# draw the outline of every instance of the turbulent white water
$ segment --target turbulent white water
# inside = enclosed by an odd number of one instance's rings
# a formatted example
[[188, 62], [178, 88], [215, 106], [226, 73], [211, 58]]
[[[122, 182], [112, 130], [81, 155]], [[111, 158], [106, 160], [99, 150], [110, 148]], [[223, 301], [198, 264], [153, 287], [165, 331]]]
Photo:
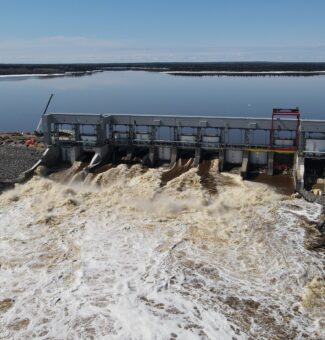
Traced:
[[196, 169], [191, 169], [161, 187], [162, 169], [150, 169], [146, 171], [138, 165], [130, 167], [119, 165], [95, 176], [90, 174], [85, 178], [79, 173], [68, 183], [63, 184], [37, 176], [28, 182], [0, 195], [0, 338], [87, 339], [203, 339], [264, 338], [268, 339], [297, 338], [319, 339], [324, 336], [324, 320], [322, 312], [324, 287], [321, 254], [306, 249], [304, 243], [305, 225], [317, 219], [322, 211], [320, 206], [282, 196], [263, 184], [244, 182], [236, 175], [220, 174], [212, 168], [211, 172], [219, 193], [213, 195], [203, 187]]

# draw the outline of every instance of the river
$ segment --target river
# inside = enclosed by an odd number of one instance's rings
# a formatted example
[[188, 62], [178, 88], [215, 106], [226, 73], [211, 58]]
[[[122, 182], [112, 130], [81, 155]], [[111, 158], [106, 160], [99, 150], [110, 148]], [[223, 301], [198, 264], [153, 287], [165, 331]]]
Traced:
[[35, 129], [51, 93], [55, 94], [48, 111], [55, 112], [95, 113], [158, 114], [240, 116], [270, 117], [273, 107], [279, 107], [290, 108], [299, 107], [304, 119], [325, 119], [325, 101], [324, 96], [325, 76], [296, 77], [278, 76], [254, 77], [211, 76], [200, 77], [184, 76], [175, 76], [163, 73], [136, 71], [110, 71], [75, 77], [0, 77], [0, 131], [30, 131]]

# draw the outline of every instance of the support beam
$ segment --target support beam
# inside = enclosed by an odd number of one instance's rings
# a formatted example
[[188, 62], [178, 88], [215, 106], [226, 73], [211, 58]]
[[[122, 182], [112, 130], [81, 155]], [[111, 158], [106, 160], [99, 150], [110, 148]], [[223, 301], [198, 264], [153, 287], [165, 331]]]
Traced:
[[71, 146], [70, 161], [72, 163], [73, 163], [78, 160], [83, 152], [82, 148], [79, 146], [73, 146], [72, 148]]
[[80, 125], [78, 124], [74, 124], [74, 128], [75, 138], [76, 141], [80, 141], [81, 137], [80, 136]]
[[249, 129], [245, 129], [244, 136], [244, 140], [245, 138], [244, 143], [247, 146], [251, 145], [250, 144], [251, 136], [252, 132], [253, 131]]
[[155, 165], [157, 158], [157, 151], [155, 146], [150, 146], [149, 149], [149, 159], [150, 165], [151, 167], [155, 166]]
[[178, 151], [177, 147], [171, 147], [171, 159], [170, 161], [171, 165], [175, 164], [177, 160], [178, 155]]
[[274, 152], [269, 152], [268, 155], [268, 162], [267, 175], [272, 176], [273, 176], [274, 170]]
[[249, 158], [249, 151], [245, 150], [244, 149], [243, 156], [241, 170], [241, 177], [246, 180], [248, 172]]
[[218, 168], [219, 172], [222, 172], [224, 168], [225, 158], [225, 151], [224, 149], [220, 149], [219, 152], [219, 157]]
[[200, 162], [201, 156], [201, 150], [198, 146], [196, 149], [195, 147], [195, 155], [194, 162], [194, 166], [198, 166]]

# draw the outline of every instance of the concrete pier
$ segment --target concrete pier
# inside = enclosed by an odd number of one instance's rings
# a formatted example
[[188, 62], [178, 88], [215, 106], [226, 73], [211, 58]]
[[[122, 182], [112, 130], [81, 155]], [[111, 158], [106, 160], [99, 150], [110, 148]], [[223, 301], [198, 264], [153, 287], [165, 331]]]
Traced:
[[224, 168], [225, 158], [225, 153], [223, 149], [219, 150], [219, 155], [218, 170], [220, 172], [222, 172]]
[[194, 166], [198, 166], [200, 162], [201, 158], [201, 149], [199, 148], [195, 148], [195, 153], [194, 162]]
[[245, 150], [243, 153], [243, 157], [241, 169], [241, 177], [244, 179], [248, 178], [247, 177], [248, 170], [249, 158], [249, 151]]
[[157, 151], [155, 146], [150, 146], [149, 149], [149, 158], [150, 166], [153, 167], [155, 166], [157, 159]]
[[72, 147], [71, 148], [70, 160], [71, 162], [75, 162], [75, 161], [79, 160], [79, 159], [83, 152], [82, 148], [79, 146], [74, 146]]
[[274, 170], [274, 152], [269, 152], [268, 155], [267, 171], [267, 175], [272, 176], [273, 176]]
[[177, 147], [171, 147], [171, 157], [170, 161], [171, 165], [175, 164], [177, 160], [178, 156], [178, 152]]

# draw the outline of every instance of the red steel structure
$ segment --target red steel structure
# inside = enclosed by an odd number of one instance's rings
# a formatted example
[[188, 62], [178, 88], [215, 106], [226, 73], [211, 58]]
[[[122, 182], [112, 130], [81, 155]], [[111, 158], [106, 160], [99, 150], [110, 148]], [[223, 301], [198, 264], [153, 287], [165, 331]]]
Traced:
[[[274, 108], [272, 114], [272, 123], [270, 133], [270, 149], [274, 150], [285, 151], [295, 151], [298, 149], [299, 143], [299, 137], [300, 117], [300, 113], [299, 108], [291, 109]], [[274, 144], [275, 140], [274, 136], [275, 128], [275, 120], [280, 118], [278, 117], [289, 117], [295, 119], [297, 121], [295, 133], [295, 143], [296, 144], [291, 147], [284, 147], [286, 148], [276, 147]]]

